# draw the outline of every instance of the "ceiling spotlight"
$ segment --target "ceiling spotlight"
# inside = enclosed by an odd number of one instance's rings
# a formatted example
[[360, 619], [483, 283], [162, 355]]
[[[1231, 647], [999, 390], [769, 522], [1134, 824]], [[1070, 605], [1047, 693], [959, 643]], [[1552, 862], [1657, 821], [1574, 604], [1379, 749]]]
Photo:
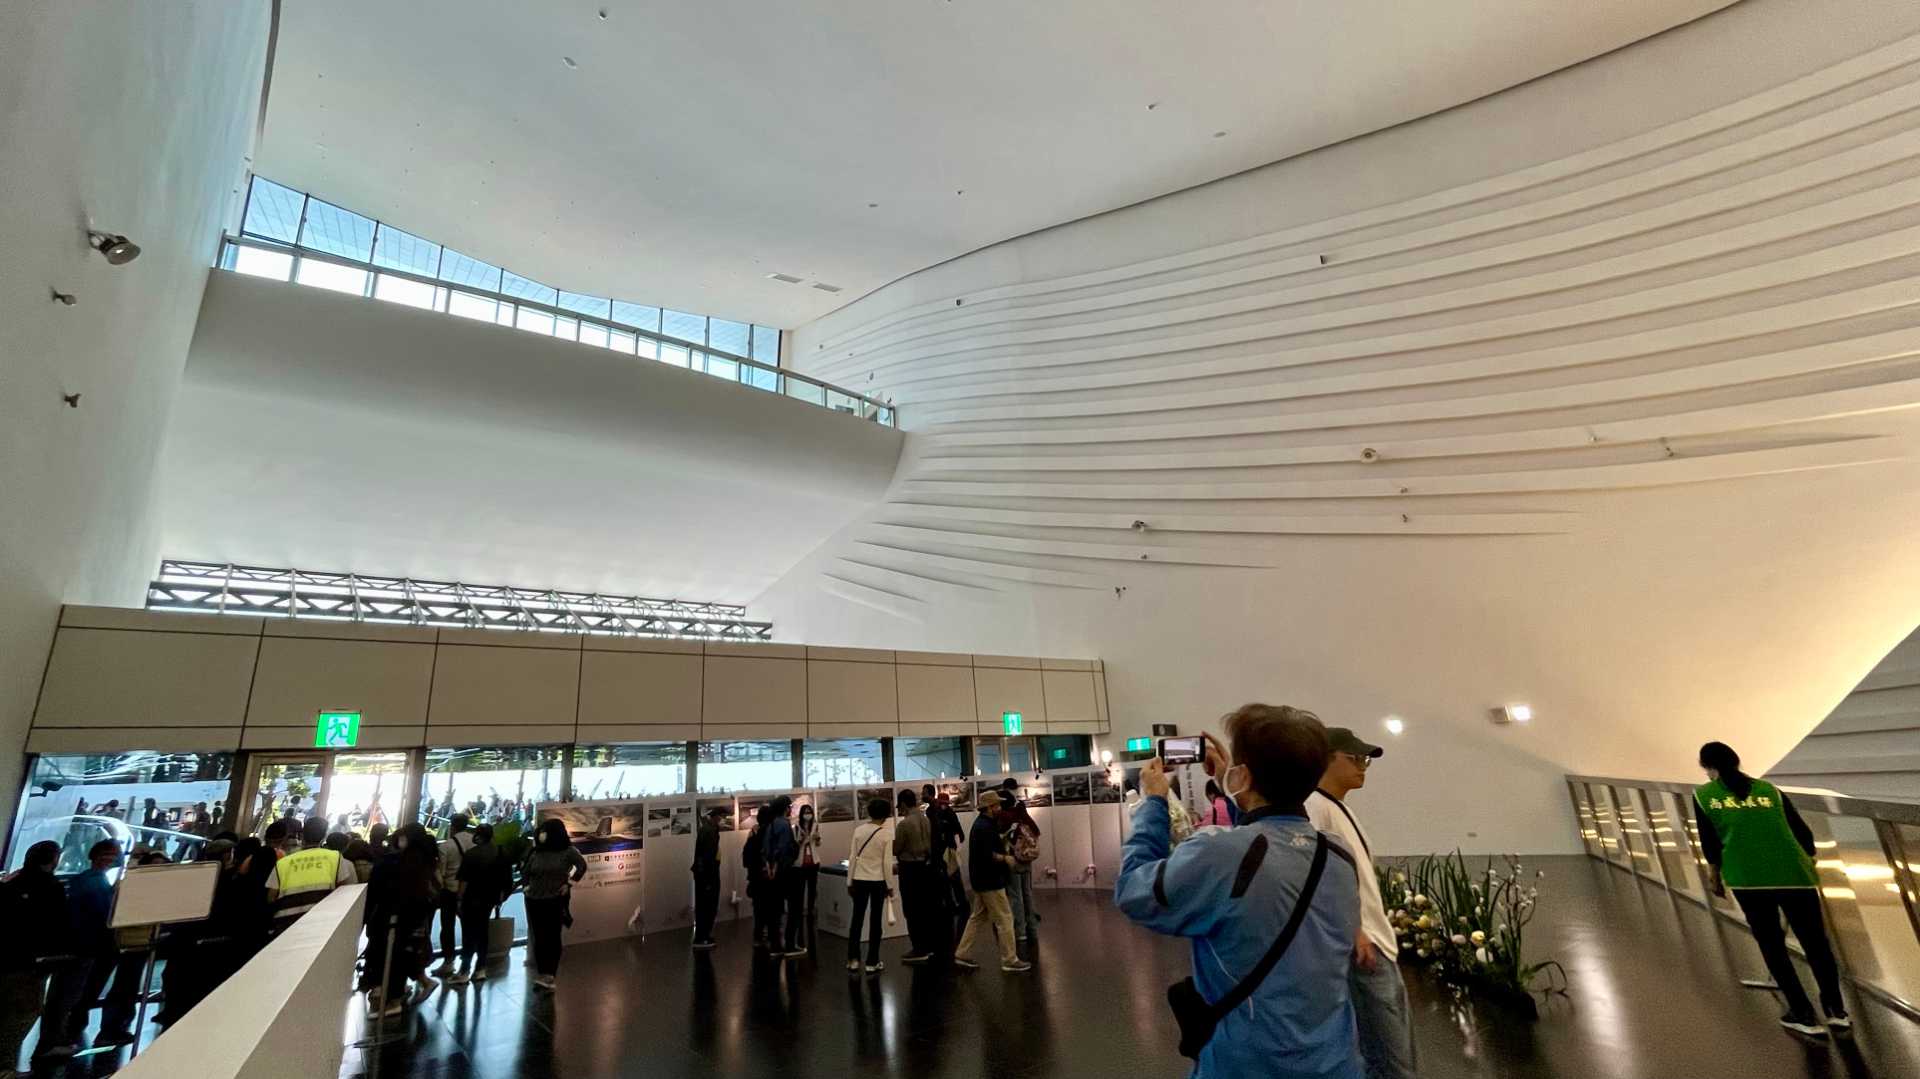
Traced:
[[1223, 138], [1229, 133], [1224, 130], [1220, 130], [1213, 133], [1212, 137], [1217, 139], [1219, 138]]
[[71, 307], [77, 303], [77, 299], [74, 294], [61, 292], [57, 289], [50, 289], [51, 297], [52, 301]]
[[1490, 717], [1495, 724], [1500, 725], [1529, 722], [1533, 717], [1533, 711], [1529, 705], [1524, 703], [1513, 703], [1490, 709]]
[[609, 17], [609, 10], [603, 7], [598, 10], [597, 15], [600, 20], [607, 20]]
[[1382, 723], [1390, 735], [1397, 736], [1401, 735], [1405, 728], [1404, 720], [1398, 716], [1387, 716]]
[[1101, 753], [1101, 760], [1103, 765], [1111, 765], [1113, 758], [1113, 752], [1109, 749], [1103, 749]]
[[110, 265], [123, 265], [132, 261], [140, 255], [142, 249], [123, 235], [105, 233], [88, 230], [89, 245], [100, 252]]

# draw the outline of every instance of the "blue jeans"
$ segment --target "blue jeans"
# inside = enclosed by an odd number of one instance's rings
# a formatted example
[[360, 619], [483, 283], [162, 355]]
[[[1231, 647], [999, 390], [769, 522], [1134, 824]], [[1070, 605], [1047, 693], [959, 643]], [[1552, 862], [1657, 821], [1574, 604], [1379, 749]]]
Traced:
[[1401, 972], [1396, 962], [1380, 954], [1373, 972], [1364, 971], [1357, 964], [1351, 968], [1349, 978], [1358, 1032], [1358, 1040], [1368, 1079], [1415, 1079], [1417, 1063], [1415, 1047], [1410, 1025], [1410, 1007]]
[[1026, 940], [1030, 928], [1038, 924], [1034, 908], [1031, 869], [1013, 871], [1009, 873], [1007, 891], [1016, 939], [1022, 942]]

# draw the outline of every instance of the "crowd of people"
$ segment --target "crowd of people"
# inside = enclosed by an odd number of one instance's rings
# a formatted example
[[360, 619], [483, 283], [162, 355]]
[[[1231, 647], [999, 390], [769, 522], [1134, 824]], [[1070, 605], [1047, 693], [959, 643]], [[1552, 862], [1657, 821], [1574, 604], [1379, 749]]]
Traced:
[[[587, 869], [560, 821], [544, 822], [524, 859], [513, 860], [494, 845], [494, 827], [456, 813], [443, 840], [416, 823], [391, 831], [376, 821], [364, 836], [330, 828], [323, 817], [272, 820], [257, 838], [222, 832], [209, 837], [194, 859], [220, 865], [209, 918], [163, 928], [111, 929], [109, 921], [118, 870], [172, 861], [163, 844], [124, 850], [116, 839], [99, 840], [87, 850], [88, 869], [61, 879], [62, 842], [43, 841], [28, 849], [23, 867], [0, 883], [0, 915], [36, 932], [8, 934], [0, 945], [0, 1076], [10, 1075], [28, 1033], [39, 1023], [34, 1065], [54, 1064], [79, 1052], [95, 1008], [101, 1013], [92, 1048], [130, 1044], [149, 958], [159, 961], [162, 1006], [150, 1017], [157, 1028], [173, 1024], [336, 888], [358, 882], [368, 885], [361, 984], [371, 1007], [390, 1017], [423, 1000], [441, 983], [458, 985], [486, 979], [498, 908], [516, 888], [525, 892], [537, 971], [533, 984], [551, 989], [558, 963], [569, 888]], [[435, 913], [440, 914], [440, 967], [428, 970], [436, 952], [430, 937]]]

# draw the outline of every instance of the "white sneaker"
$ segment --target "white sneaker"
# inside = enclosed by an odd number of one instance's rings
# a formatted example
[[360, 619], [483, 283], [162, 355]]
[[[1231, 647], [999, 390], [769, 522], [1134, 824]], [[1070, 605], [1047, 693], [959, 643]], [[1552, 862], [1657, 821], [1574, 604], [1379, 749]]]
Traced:
[[477, 983], [487, 980], [488, 975], [485, 967], [478, 967], [472, 973], [469, 980], [472, 982]]
[[1001, 969], [1005, 972], [1024, 972], [1032, 970], [1032, 964], [1025, 961], [1016, 959], [1013, 962], [1001, 964]]
[[536, 987], [542, 989], [551, 991], [555, 989], [556, 985], [556, 981], [554, 977], [541, 975], [533, 977], [532, 984]]
[[851, 975], [857, 975], [861, 969], [861, 963], [856, 959], [849, 959], [846, 966], [847, 971]]
[[871, 974], [877, 974], [885, 969], [885, 965], [883, 961], [869, 964], [865, 967], [866, 973]]

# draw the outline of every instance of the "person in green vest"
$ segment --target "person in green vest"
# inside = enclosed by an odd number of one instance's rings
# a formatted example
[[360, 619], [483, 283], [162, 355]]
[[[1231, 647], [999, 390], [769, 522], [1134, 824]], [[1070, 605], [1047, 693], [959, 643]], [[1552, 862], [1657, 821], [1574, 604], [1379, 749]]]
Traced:
[[1771, 975], [1788, 1002], [1789, 1009], [1779, 1022], [1789, 1030], [1816, 1037], [1827, 1033], [1817, 1019], [1788, 951], [1781, 921], [1783, 914], [1803, 949], [1817, 983], [1827, 1026], [1839, 1032], [1852, 1027], [1840, 991], [1837, 966], [1826, 932], [1813, 857], [1813, 835], [1788, 798], [1769, 782], [1742, 773], [1738, 753], [1722, 742], [1709, 742], [1701, 747], [1698, 760], [1709, 781], [1694, 790], [1695, 814], [1703, 853], [1712, 870], [1710, 885], [1715, 895], [1726, 896], [1729, 888], [1745, 916]]

